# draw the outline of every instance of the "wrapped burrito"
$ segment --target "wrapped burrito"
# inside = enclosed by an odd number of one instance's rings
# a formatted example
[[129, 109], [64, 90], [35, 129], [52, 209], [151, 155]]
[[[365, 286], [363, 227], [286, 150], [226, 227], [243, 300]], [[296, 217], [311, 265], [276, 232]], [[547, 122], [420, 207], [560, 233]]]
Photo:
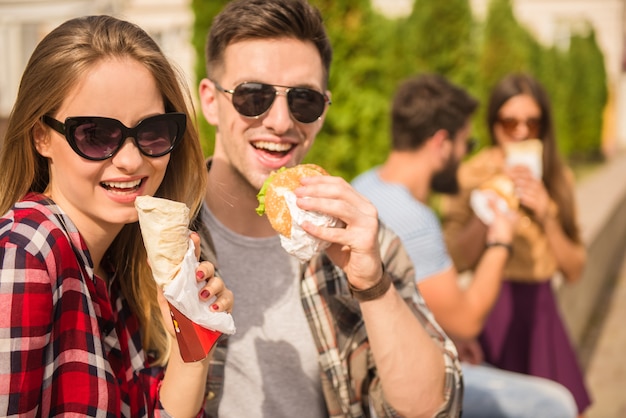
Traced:
[[163, 289], [163, 293], [169, 304], [178, 344], [184, 361], [196, 361], [205, 358], [214, 344], [222, 333], [231, 334], [235, 332], [234, 322], [231, 315], [225, 312], [212, 312], [209, 308], [216, 297], [204, 302], [199, 299], [198, 293], [205, 283], [196, 283], [195, 270], [198, 264], [195, 254], [195, 248], [188, 229], [189, 221], [189, 210], [184, 203], [148, 196], [139, 196], [135, 201], [141, 231], [149, 262], [157, 285]]

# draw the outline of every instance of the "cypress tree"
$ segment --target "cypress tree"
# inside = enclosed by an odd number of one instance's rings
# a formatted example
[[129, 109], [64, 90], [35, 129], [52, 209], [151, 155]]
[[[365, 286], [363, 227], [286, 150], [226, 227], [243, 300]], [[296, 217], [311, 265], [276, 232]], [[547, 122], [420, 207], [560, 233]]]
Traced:
[[470, 4], [468, 0], [416, 0], [411, 14], [404, 24], [408, 26], [409, 39], [405, 40], [409, 54], [409, 59], [414, 57], [416, 70], [437, 73], [445, 76], [452, 81], [466, 87], [471, 90], [475, 82], [477, 52], [475, 39], [474, 22]]
[[574, 35], [571, 40], [570, 53], [570, 61], [573, 65], [572, 70], [571, 88], [567, 105], [569, 117], [569, 130], [573, 142], [571, 152], [573, 157], [579, 159], [600, 157], [599, 152], [601, 148], [602, 128], [602, 119], [604, 108], [608, 98], [606, 74], [602, 53], [597, 45], [594, 32], [590, 27], [588, 35]]
[[[200, 80], [206, 77], [205, 60], [205, 55], [204, 50], [207, 36], [213, 19], [226, 4], [229, 0], [213, 0], [209, 1], [201, 0], [192, 0], [191, 5], [194, 17], [191, 42], [194, 49], [196, 58], [195, 62], [194, 71], [196, 83], [195, 82], [194, 91]], [[197, 109], [199, 113], [197, 116], [199, 134], [202, 147], [205, 155], [211, 155], [214, 147], [215, 139], [215, 131], [214, 127], [208, 124], [201, 113], [201, 109]]]
[[305, 160], [323, 165], [331, 173], [348, 179], [382, 161], [388, 149], [388, 105], [392, 90], [395, 84], [388, 76], [387, 69], [402, 59], [398, 57], [390, 57], [387, 48], [391, 41], [392, 23], [372, 10], [369, 0], [342, 0], [336, 1], [319, 0], [311, 2], [320, 8], [324, 17], [326, 26], [334, 51], [329, 83], [333, 104], [329, 108], [324, 126]]
[[488, 128], [486, 124], [486, 108], [491, 89], [502, 78], [506, 75], [513, 72], [526, 72], [531, 71], [532, 43], [528, 41], [534, 38], [517, 21], [514, 16], [511, 0], [491, 0], [483, 30], [483, 36], [479, 61], [479, 98], [482, 104], [477, 113], [475, 120], [475, 129], [482, 144], [488, 143]]

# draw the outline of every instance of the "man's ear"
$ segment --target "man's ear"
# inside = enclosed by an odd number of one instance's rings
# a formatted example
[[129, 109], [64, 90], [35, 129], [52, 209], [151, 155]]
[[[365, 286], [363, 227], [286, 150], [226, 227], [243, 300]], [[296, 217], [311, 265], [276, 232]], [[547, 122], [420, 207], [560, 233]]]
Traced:
[[32, 130], [34, 145], [38, 153], [44, 157], [50, 158], [51, 139], [49, 131], [44, 127], [41, 121], [38, 121], [34, 126]]
[[443, 129], [439, 129], [434, 133], [428, 141], [430, 146], [437, 155], [445, 156], [449, 155], [452, 146], [452, 142], [449, 137], [447, 130]]
[[199, 95], [202, 111], [205, 118], [210, 124], [216, 126], [218, 122], [217, 107], [217, 99], [216, 95], [218, 92], [213, 82], [207, 78], [201, 80], [199, 87]]

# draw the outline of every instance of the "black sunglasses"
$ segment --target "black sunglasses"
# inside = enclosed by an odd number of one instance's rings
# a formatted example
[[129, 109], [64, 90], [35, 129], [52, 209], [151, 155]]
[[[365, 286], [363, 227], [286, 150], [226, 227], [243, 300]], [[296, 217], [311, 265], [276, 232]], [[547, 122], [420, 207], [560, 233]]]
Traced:
[[[324, 94], [312, 89], [301, 87], [292, 87], [277, 85], [273, 85], [255, 82], [245, 82], [238, 85], [233, 89], [225, 89], [220, 84], [215, 81], [211, 80], [219, 91], [232, 94], [232, 103], [235, 109], [242, 115], [246, 117], [259, 117], [269, 110], [278, 94], [285, 94], [287, 98], [289, 110], [295, 119], [302, 123], [310, 123], [314, 122], [320, 118], [324, 111], [326, 103], [331, 104], [330, 99]], [[279, 92], [275, 87], [285, 88], [284, 92]]]
[[87, 116], [67, 117], [63, 123], [48, 115], [42, 116], [42, 121], [50, 127], [65, 137], [71, 147], [77, 154], [86, 159], [96, 161], [106, 160], [114, 155], [122, 146], [127, 138], [132, 137], [137, 147], [143, 155], [150, 157], [159, 157], [167, 154], [173, 150], [183, 136], [186, 126], [186, 114], [174, 112], [153, 116], [142, 120], [134, 128], [128, 128], [118, 120], [112, 118]]
[[472, 137], [468, 139], [466, 143], [466, 152], [467, 154], [471, 154], [474, 150], [476, 150], [479, 144], [478, 140], [475, 138]]

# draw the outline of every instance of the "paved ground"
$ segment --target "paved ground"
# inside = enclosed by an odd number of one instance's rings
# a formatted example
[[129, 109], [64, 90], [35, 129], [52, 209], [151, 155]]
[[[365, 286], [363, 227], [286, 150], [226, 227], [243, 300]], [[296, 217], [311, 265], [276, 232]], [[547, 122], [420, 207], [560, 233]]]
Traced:
[[590, 358], [586, 373], [587, 382], [594, 401], [585, 418], [626, 418], [626, 302], [626, 260], [625, 260], [618, 276], [612, 293], [607, 301], [608, 308], [607, 313], [601, 326], [596, 344]]

